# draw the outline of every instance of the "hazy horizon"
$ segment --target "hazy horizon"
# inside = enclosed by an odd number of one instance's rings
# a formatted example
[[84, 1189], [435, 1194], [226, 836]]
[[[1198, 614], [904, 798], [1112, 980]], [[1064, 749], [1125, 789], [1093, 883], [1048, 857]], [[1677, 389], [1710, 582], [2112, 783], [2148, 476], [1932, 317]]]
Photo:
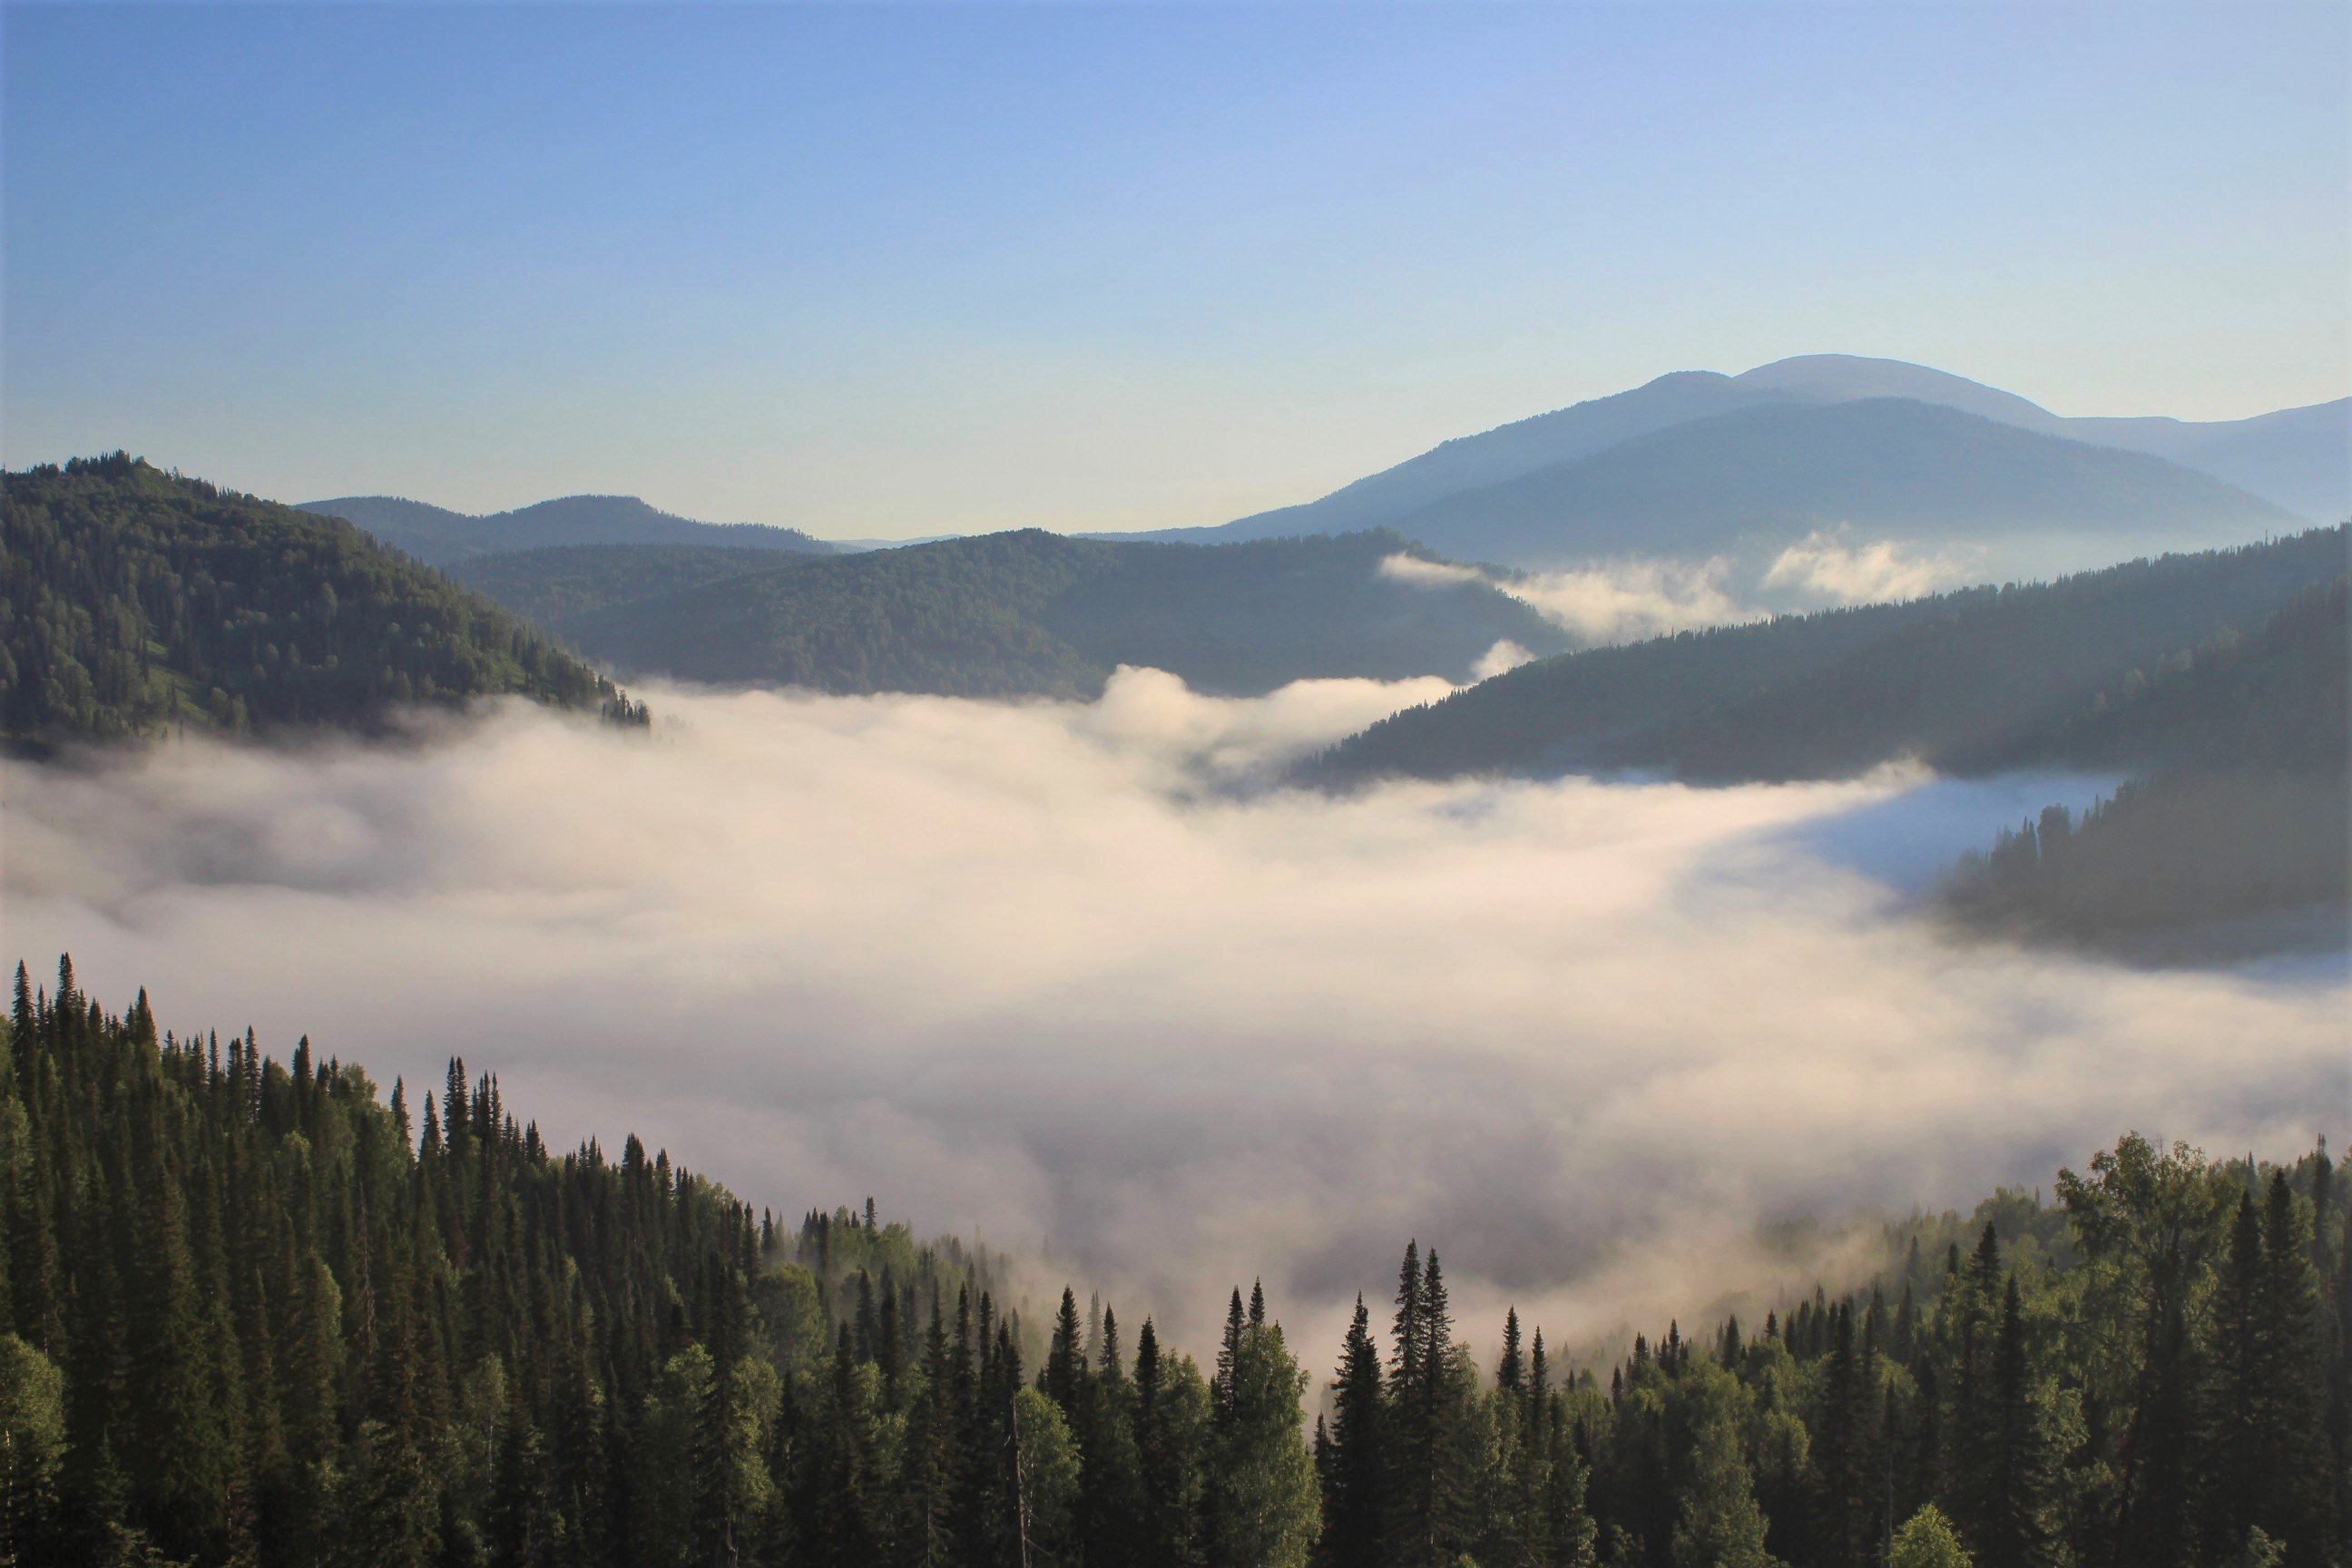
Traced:
[[1691, 368], [1739, 370], [1797, 353], [1849, 353], [1927, 363], [2074, 415], [2232, 418], [2343, 397], [2352, 349], [2352, 184], [2342, 79], [2352, 25], [2338, 6], [2179, 9], [1385, 7], [1279, 10], [144, 8], [12, 5], [6, 9], [5, 459], [11, 467], [115, 448], [285, 500], [390, 493], [479, 513], [574, 493], [633, 494], [685, 517], [795, 526], [829, 539], [1206, 525], [1313, 498], [1443, 441]]

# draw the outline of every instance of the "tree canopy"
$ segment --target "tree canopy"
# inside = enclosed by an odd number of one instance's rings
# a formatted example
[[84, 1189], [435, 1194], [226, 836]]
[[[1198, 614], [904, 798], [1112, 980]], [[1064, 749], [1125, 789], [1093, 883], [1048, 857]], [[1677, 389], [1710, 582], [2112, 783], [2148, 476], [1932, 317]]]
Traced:
[[1675, 1323], [1578, 1366], [1509, 1313], [1491, 1365], [1463, 1339], [1437, 1252], [1407, 1245], [1383, 1334], [1361, 1302], [1326, 1381], [1305, 1369], [1263, 1289], [1232, 1289], [1223, 1340], [1207, 1371], [1112, 1305], [1064, 1290], [1056, 1310], [1031, 1314], [987, 1251], [882, 1222], [873, 1200], [782, 1220], [637, 1142], [560, 1152], [462, 1061], [422, 1101], [301, 1042], [281, 1063], [252, 1037], [163, 1032], [145, 994], [112, 1014], [80, 991], [68, 959], [38, 988], [21, 964], [0, 1043], [0, 1561], [34, 1564], [657, 1565], [1239, 1568], [1871, 1568], [1889, 1560], [1914, 1568], [2326, 1568], [2351, 1540], [2352, 1206], [2324, 1147], [2284, 1165], [2218, 1161], [2130, 1134], [2057, 1182], [2057, 1202], [2002, 1190], [1968, 1215], [1920, 1214], [1884, 1227], [1874, 1268], [1695, 1335]]
[[533, 627], [343, 523], [182, 478], [119, 453], [6, 475], [0, 507], [0, 734], [36, 742], [139, 736], [183, 723], [233, 732], [334, 725], [373, 729], [400, 707], [509, 693], [592, 711], [618, 699], [610, 683]]

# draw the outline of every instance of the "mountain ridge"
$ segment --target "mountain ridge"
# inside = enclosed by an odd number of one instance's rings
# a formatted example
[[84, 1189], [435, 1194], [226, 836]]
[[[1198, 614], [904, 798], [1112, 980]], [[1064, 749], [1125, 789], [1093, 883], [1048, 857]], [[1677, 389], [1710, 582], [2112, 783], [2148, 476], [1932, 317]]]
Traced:
[[1891, 396], [1826, 403], [1775, 402], [1675, 424], [1499, 484], [1454, 495], [1409, 513], [1393, 526], [1447, 555], [1551, 567], [1612, 553], [1717, 553], [1765, 525], [1785, 535], [1835, 525], [1936, 546], [2028, 535], [2106, 535], [2173, 545], [2296, 525], [2301, 519], [2232, 486], [2160, 458], [2030, 431], [1949, 406]]
[[1775, 404], [1841, 404], [1895, 395], [1958, 410], [2034, 433], [2164, 459], [2254, 495], [2306, 523], [2339, 521], [2352, 508], [2352, 398], [2279, 410], [2234, 421], [2192, 422], [2160, 416], [2066, 416], [2005, 390], [1910, 362], [1847, 354], [1807, 354], [1778, 360], [1733, 375], [1709, 371], [1674, 371], [1627, 391], [1590, 399], [1452, 439], [1314, 500], [1214, 525], [1150, 531], [1128, 536], [1184, 542], [1269, 537], [1381, 525], [1404, 527], [1411, 513], [1451, 496], [1500, 483], [1695, 419]]
[[583, 493], [554, 498], [493, 514], [469, 514], [402, 497], [356, 496], [297, 503], [300, 510], [345, 519], [380, 540], [435, 566], [471, 558], [555, 545], [605, 543], [687, 544], [703, 543], [816, 554], [832, 553], [832, 546], [802, 531], [763, 524], [704, 522], [655, 508], [636, 496]]
[[[975, 697], [1093, 696], [1119, 663], [1165, 668], [1202, 690], [1254, 695], [1303, 678], [1470, 678], [1501, 641], [1538, 653], [1571, 647], [1570, 637], [1531, 607], [1475, 575], [1434, 584], [1405, 581], [1382, 566], [1397, 553], [1434, 559], [1410, 541], [1384, 531], [1208, 546], [1074, 539], [1034, 529], [748, 569], [744, 559], [646, 561], [644, 572], [593, 554], [649, 547], [601, 547], [488, 560], [471, 568], [473, 578], [511, 606], [575, 598], [583, 605], [551, 626], [591, 655], [628, 671], [720, 684], [796, 685], [838, 692], [907, 691]], [[650, 581], [667, 573], [677, 585], [634, 599], [616, 593], [592, 605], [585, 597], [635, 576]], [[529, 582], [513, 574], [537, 564], [547, 574]]]

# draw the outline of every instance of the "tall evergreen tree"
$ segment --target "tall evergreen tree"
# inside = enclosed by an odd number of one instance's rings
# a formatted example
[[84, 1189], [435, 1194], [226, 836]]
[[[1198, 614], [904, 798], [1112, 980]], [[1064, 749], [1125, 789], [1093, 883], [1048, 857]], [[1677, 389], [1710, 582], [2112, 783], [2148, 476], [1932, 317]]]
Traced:
[[1381, 1355], [1370, 1331], [1368, 1308], [1360, 1293], [1330, 1391], [1332, 1414], [1325, 1500], [1325, 1553], [1332, 1568], [1378, 1568], [1385, 1542], [1389, 1468], [1383, 1446], [1385, 1417]]

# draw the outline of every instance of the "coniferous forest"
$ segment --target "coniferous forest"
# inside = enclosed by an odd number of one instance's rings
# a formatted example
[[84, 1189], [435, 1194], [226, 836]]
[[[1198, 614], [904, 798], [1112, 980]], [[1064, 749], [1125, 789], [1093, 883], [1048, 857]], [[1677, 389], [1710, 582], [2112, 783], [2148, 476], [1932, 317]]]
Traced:
[[530, 626], [345, 523], [184, 478], [121, 453], [6, 474], [0, 506], [0, 738], [37, 744], [142, 736], [183, 725], [233, 733], [331, 726], [379, 729], [397, 708], [509, 693], [637, 721], [609, 681]]
[[1965, 857], [1945, 891], [1944, 907], [1963, 925], [2055, 941], [2146, 947], [2150, 936], [2261, 947], [2297, 937], [2305, 945], [2343, 947], [2352, 873], [2352, 793], [2347, 793], [2347, 578], [2305, 590], [2243, 639], [2231, 632], [2127, 677], [2083, 709], [2014, 743], [2012, 755], [2063, 754], [2095, 764], [2130, 765], [2160, 757], [2167, 764], [2126, 784], [2079, 818], [2057, 805], [1998, 837], [1989, 854]]
[[[2323, 1146], [2284, 1165], [2221, 1162], [2130, 1135], [2056, 1180], [2055, 1203], [2005, 1189], [1975, 1210], [1890, 1223], [1875, 1275], [1822, 1285], [1752, 1322], [1671, 1323], [1602, 1363], [1568, 1355], [1535, 1324], [1464, 1325], [1451, 1307], [1438, 1248], [1408, 1242], [1393, 1289], [1368, 1294], [1339, 1347], [1293, 1343], [1261, 1289], [1232, 1289], [1225, 1331], [1206, 1367], [1161, 1340], [1150, 1314], [1062, 1291], [1057, 1310], [1024, 1316], [997, 1258], [845, 1207], [783, 1222], [636, 1142], [561, 1151], [460, 1062], [421, 1101], [302, 1043], [281, 1063], [245, 1037], [162, 1032], [146, 994], [113, 1015], [79, 989], [69, 959], [38, 989], [19, 964], [0, 1073], [0, 1562], [26, 1564], [710, 1564], [1423, 1568], [1602, 1564], [1661, 1568], [2325, 1566], [2352, 1546], [2352, 1206]], [[1500, 1328], [1499, 1352], [1482, 1359], [1465, 1341]]]

